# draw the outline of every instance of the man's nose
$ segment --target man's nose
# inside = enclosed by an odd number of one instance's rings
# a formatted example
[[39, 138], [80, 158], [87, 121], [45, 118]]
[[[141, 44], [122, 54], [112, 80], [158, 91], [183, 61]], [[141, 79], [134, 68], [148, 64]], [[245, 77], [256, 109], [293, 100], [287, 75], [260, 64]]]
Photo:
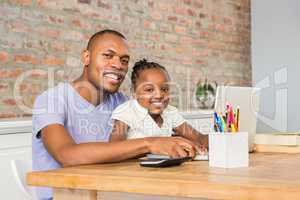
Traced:
[[119, 56], [114, 56], [111, 62], [112, 67], [113, 67], [120, 70], [124, 68], [122, 65], [121, 60]]

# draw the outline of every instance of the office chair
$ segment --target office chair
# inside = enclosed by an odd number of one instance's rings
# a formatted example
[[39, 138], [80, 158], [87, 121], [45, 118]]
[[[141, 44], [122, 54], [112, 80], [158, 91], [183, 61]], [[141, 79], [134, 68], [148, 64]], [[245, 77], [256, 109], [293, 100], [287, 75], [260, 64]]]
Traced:
[[22, 199], [29, 200], [37, 200], [37, 198], [35, 194], [34, 188], [27, 186], [26, 181], [26, 173], [32, 170], [32, 165], [31, 160], [11, 160], [11, 166], [14, 177], [17, 184], [19, 188], [22, 192], [24, 198]]

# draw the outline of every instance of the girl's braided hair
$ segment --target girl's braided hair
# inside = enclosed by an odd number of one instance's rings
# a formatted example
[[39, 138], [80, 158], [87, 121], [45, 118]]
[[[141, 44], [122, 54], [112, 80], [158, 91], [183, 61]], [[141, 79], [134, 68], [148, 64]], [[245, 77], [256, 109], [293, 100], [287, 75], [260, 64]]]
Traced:
[[150, 69], [159, 69], [166, 73], [166, 74], [169, 79], [169, 76], [167, 70], [161, 65], [157, 63], [153, 62], [149, 62], [144, 58], [135, 63], [132, 71], [131, 78], [132, 89], [135, 90], [136, 86], [137, 79], [138, 79], [140, 74], [143, 70]]

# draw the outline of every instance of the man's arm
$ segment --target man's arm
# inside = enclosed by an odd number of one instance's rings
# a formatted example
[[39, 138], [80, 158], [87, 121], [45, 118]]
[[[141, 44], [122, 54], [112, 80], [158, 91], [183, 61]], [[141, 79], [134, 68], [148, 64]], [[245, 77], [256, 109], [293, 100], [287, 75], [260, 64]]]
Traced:
[[48, 152], [64, 167], [85, 164], [89, 164], [111, 162], [115, 162], [131, 158], [146, 153], [152, 153], [168, 155], [174, 157], [195, 156], [195, 145], [191, 142], [183, 138], [165, 137], [157, 137], [159, 138], [152, 137], [137, 139], [127, 140], [109, 143], [103, 142], [96, 142], [76, 144], [66, 129], [62, 125], [56, 124], [52, 124], [42, 129], [42, 140]]

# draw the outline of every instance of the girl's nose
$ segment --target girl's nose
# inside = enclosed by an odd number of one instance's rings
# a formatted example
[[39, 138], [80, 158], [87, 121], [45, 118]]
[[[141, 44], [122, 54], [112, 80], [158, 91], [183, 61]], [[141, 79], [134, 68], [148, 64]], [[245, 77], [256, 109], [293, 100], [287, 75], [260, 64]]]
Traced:
[[162, 92], [158, 89], [155, 90], [154, 98], [162, 98], [163, 96]]

